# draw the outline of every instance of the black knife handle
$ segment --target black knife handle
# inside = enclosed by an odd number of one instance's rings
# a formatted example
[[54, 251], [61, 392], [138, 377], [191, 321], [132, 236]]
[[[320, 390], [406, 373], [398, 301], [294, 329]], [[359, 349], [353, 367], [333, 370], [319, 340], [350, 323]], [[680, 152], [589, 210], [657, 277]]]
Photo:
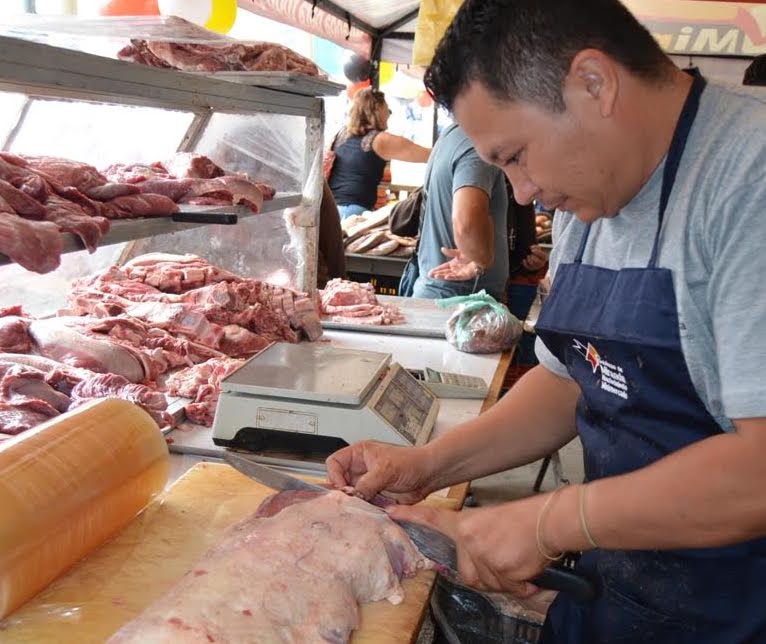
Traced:
[[194, 212], [177, 212], [172, 215], [173, 222], [186, 223], [219, 224], [226, 225], [233, 225], [238, 223], [238, 215], [232, 213], [228, 214], [216, 213]]
[[569, 568], [556, 566], [550, 566], [541, 572], [538, 576], [530, 581], [540, 587], [546, 589], [564, 592], [582, 602], [591, 602], [597, 597], [597, 590], [595, 584], [588, 578], [584, 575]]

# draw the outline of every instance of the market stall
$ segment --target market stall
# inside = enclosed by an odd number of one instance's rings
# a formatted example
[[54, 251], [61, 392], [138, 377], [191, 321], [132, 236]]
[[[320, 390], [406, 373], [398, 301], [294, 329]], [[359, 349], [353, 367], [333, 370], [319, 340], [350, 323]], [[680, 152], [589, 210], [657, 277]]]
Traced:
[[[21, 482], [11, 465], [28, 458], [41, 467], [50, 462], [64, 463], [49, 489], [72, 490], [72, 505], [61, 502], [61, 518], [54, 520], [43, 494], [32, 504], [5, 505], [7, 511], [47, 517], [37, 527], [49, 542], [44, 552], [22, 544], [39, 543], [22, 519], [12, 533], [0, 537], [9, 560], [0, 557], [0, 574], [11, 580], [0, 595], [2, 640], [40, 639], [54, 632], [57, 641], [102, 641], [160, 596], [269, 493], [222, 466], [200, 463], [220, 459], [223, 448], [211, 428], [220, 382], [241, 366], [279, 346], [319, 351], [381, 356], [380, 373], [399, 374], [379, 399], [393, 400], [395, 386], [415, 387], [432, 411], [421, 421], [423, 441], [476, 414], [496, 398], [509, 355], [468, 356], [433, 338], [424, 354], [422, 339], [384, 334], [328, 333], [324, 344], [310, 343], [322, 334], [311, 293], [316, 287], [318, 201], [321, 190], [322, 95], [338, 92], [338, 85], [300, 72], [194, 72], [141, 62], [141, 42], [181, 40], [165, 19], [72, 21], [56, 18], [5, 25], [0, 40], [0, 103], [4, 194], [13, 199], [2, 216], [10, 226], [0, 260], [4, 384], [21, 383], [2, 404], [4, 430], [1, 443], [4, 496]], [[433, 573], [422, 572], [404, 585], [404, 604], [365, 606], [355, 641], [400, 641], [414, 638], [426, 609]], [[408, 371], [429, 369], [477, 375], [484, 386], [480, 396], [439, 400]], [[467, 492], [465, 485], [436, 493], [430, 502], [458, 509]], [[291, 470], [322, 476], [320, 461], [291, 456], [279, 460]], [[22, 225], [48, 239], [46, 250], [20, 244]], [[69, 539], [84, 527], [98, 525], [99, 532], [73, 548]], [[158, 440], [150, 417], [162, 428], [171, 453]], [[191, 398], [184, 378], [202, 376]], [[129, 40], [135, 51], [117, 60], [117, 50]], [[138, 447], [123, 444], [133, 430], [142, 436]], [[23, 483], [33, 487], [41, 473], [30, 469]], [[128, 399], [139, 406], [114, 407], [112, 397]], [[162, 202], [167, 212], [132, 209]], [[195, 47], [224, 46], [190, 38]], [[395, 413], [387, 421], [397, 432], [400, 421]], [[83, 618], [69, 621], [66, 605]], [[81, 508], [84, 493], [94, 505]], [[129, 486], [141, 476], [146, 486]], [[91, 441], [97, 430], [104, 440]]]

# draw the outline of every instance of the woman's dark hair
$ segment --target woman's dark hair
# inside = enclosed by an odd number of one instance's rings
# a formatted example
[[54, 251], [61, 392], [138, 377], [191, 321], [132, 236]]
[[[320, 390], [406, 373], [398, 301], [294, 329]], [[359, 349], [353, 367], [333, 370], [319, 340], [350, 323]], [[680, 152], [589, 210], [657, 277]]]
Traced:
[[440, 42], [425, 76], [425, 85], [437, 101], [451, 111], [455, 99], [471, 81], [478, 81], [501, 100], [522, 100], [539, 104], [553, 111], [564, 111], [562, 87], [572, 61], [578, 52], [588, 48], [602, 51], [639, 77], [652, 81], [664, 80], [672, 63], [651, 35], [619, 0], [465, 0]]
[[745, 85], [760, 86], [766, 86], [766, 54], [763, 54], [753, 59], [753, 60], [744, 73], [743, 84]]

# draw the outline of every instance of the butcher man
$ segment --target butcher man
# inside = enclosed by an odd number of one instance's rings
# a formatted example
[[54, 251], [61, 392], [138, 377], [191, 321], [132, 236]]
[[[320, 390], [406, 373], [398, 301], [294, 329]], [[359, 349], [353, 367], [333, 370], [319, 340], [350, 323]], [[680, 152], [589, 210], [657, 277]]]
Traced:
[[475, 587], [528, 595], [536, 590], [528, 581], [564, 552], [584, 552], [577, 566], [598, 581], [599, 599], [585, 606], [560, 593], [548, 613], [542, 641], [572, 643], [737, 643], [766, 641], [766, 386], [762, 372], [766, 359], [766, 299], [761, 281], [766, 271], [766, 96], [730, 90], [679, 70], [618, 0], [466, 0], [440, 44], [425, 78], [428, 89], [452, 112], [482, 158], [504, 169], [521, 204], [536, 199], [557, 210], [551, 266], [553, 285], [536, 327], [539, 363], [491, 410], [420, 448], [401, 448], [362, 441], [329, 457], [328, 476], [335, 486], [350, 484], [364, 497], [381, 491], [412, 504], [438, 488], [533, 462], [580, 436], [584, 451], [586, 482], [511, 503], [456, 513], [399, 505], [391, 516], [431, 525], [456, 540], [462, 579]]

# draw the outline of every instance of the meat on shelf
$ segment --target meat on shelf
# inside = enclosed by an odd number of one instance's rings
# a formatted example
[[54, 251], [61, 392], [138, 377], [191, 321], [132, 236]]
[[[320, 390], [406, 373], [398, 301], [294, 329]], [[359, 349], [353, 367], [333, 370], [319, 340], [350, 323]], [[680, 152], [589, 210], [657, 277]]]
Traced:
[[170, 424], [165, 393], [190, 398], [187, 408], [189, 421], [211, 425], [221, 379], [254, 354], [275, 341], [299, 342], [304, 336], [313, 342], [322, 332], [315, 300], [305, 294], [250, 278], [244, 278], [213, 265], [198, 256], [155, 253], [138, 257], [122, 266], [114, 266], [74, 282], [67, 295], [68, 305], [56, 317], [37, 319], [25, 315], [20, 306], [0, 308], [0, 378], [0, 434], [16, 434], [94, 398], [117, 397], [128, 399], [144, 408], [159, 424]]
[[165, 163], [114, 165], [101, 172], [89, 164], [55, 157], [17, 155], [0, 151], [0, 253], [29, 270], [43, 274], [58, 267], [63, 249], [61, 233], [71, 233], [78, 237], [86, 249], [93, 253], [104, 235], [110, 231], [110, 220], [169, 216], [178, 211], [181, 204], [222, 206], [240, 204], [247, 206], [255, 213], [260, 211], [264, 198], [274, 198], [274, 189], [266, 184], [252, 182], [245, 176], [228, 174], [206, 156], [183, 152]]
[[324, 290], [320, 291], [321, 312], [334, 322], [367, 325], [387, 325], [404, 323], [404, 318], [396, 305], [380, 303], [375, 295], [372, 285], [368, 283], [364, 284], [336, 278], [328, 282]]
[[241, 71], [249, 72], [274, 71], [298, 72], [310, 76], [319, 76], [319, 69], [312, 61], [283, 46], [268, 42], [246, 42], [222, 37], [216, 33], [200, 29], [178, 17], [167, 18], [170, 33], [176, 33], [177, 37], [168, 36], [152, 39], [134, 38], [117, 53], [118, 58], [154, 67], [174, 69], [190, 72], [218, 72]]
[[400, 580], [433, 566], [384, 511], [339, 490], [313, 496], [300, 491], [281, 493], [266, 500], [254, 516], [234, 526], [167, 594], [157, 600], [110, 638], [107, 644], [184, 641], [253, 642], [347, 642], [360, 624], [359, 604], [383, 600], [399, 605], [405, 597]]

